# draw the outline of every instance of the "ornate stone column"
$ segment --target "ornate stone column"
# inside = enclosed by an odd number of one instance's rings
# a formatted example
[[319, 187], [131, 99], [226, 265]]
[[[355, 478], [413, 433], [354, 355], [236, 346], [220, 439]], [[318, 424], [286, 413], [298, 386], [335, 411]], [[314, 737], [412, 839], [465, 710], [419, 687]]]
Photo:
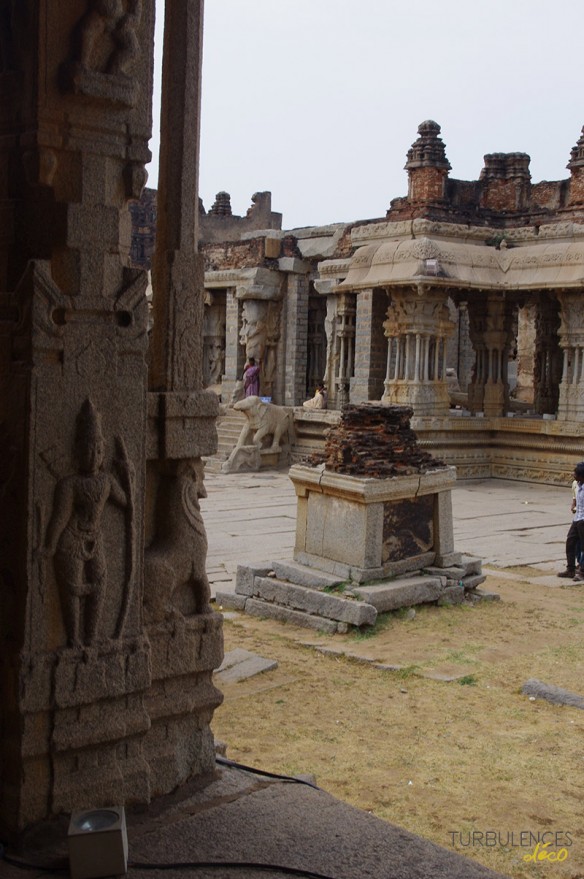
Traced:
[[71, 0], [2, 4], [0, 192], [3, 219], [0, 240], [0, 702], [0, 836], [13, 839], [28, 825], [83, 806], [150, 800], [153, 782], [143, 740], [151, 722], [147, 705], [151, 676], [150, 644], [142, 622], [143, 546], [145, 482], [147, 305], [145, 272], [126, 268], [130, 242], [129, 198], [138, 198], [144, 183], [150, 133], [153, 43], [153, 1], [145, 0], [100, 4]]
[[584, 305], [582, 301], [580, 291], [570, 291], [557, 294], [560, 305], [560, 346], [563, 351], [563, 369], [562, 378], [559, 390], [558, 420], [567, 421], [581, 421], [584, 417]]
[[469, 391], [469, 407], [472, 412], [483, 411], [486, 416], [503, 416], [509, 408], [509, 390], [507, 372], [510, 349], [513, 341], [512, 306], [503, 293], [490, 292], [481, 298], [476, 294], [468, 298], [468, 308], [470, 323], [470, 335], [476, 354], [475, 367]]
[[383, 325], [387, 342], [387, 355], [383, 402], [411, 406], [416, 416], [431, 415], [447, 415], [449, 407], [448, 391], [445, 379], [446, 367], [445, 357], [446, 341], [454, 329], [447, 303], [447, 294], [440, 290], [424, 289], [421, 295], [417, 291], [391, 289], [391, 303], [387, 310], [387, 318]]
[[269, 270], [257, 269], [251, 277], [237, 286], [236, 296], [241, 306], [241, 321], [239, 333], [239, 341], [246, 358], [253, 357], [260, 366], [260, 394], [272, 398], [277, 379], [277, 371], [279, 367], [277, 354], [281, 331], [280, 325], [282, 306], [281, 300], [282, 292], [280, 274]]
[[335, 340], [335, 347], [334, 400], [335, 408], [341, 409], [345, 405], [349, 403], [350, 395], [350, 381], [354, 373], [355, 353], [355, 337], [356, 309], [355, 294], [347, 293], [339, 294], [336, 313]]
[[226, 321], [225, 294], [206, 292], [205, 297], [205, 304], [203, 328], [203, 382], [205, 386], [220, 386], [225, 369], [225, 337]]
[[147, 703], [151, 723], [143, 744], [154, 795], [168, 792], [193, 775], [212, 772], [215, 763], [214, 744], [210, 726], [212, 714], [223, 698], [212, 682], [212, 671], [222, 662], [222, 615], [212, 612], [206, 569], [207, 538], [198, 500], [205, 495], [202, 457], [217, 450], [216, 418], [219, 398], [212, 392], [203, 390], [203, 319], [204, 305], [203, 258], [198, 252], [198, 168], [203, 18], [203, 0], [168, 0], [165, 13], [160, 150], [156, 248], [153, 263], [153, 325], [150, 380], [150, 424], [144, 592], [145, 619], [152, 650], [152, 681]]

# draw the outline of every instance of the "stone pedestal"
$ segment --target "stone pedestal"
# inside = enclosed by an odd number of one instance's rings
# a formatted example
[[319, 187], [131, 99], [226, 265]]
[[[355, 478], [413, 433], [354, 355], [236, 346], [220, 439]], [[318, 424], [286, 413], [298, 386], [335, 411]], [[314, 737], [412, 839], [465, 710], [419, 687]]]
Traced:
[[298, 499], [296, 539], [293, 558], [298, 562], [340, 575], [357, 582], [364, 582], [419, 569], [435, 563], [441, 566], [456, 564], [459, 558], [453, 547], [451, 492], [456, 480], [454, 468], [448, 467], [426, 473], [386, 479], [366, 479], [295, 464], [289, 471]]

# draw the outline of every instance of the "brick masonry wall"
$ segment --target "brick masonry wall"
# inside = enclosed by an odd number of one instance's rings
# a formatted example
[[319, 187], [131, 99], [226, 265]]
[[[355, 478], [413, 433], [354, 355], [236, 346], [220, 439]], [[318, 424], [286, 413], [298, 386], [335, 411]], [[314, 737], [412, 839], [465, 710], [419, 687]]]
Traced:
[[429, 167], [415, 168], [410, 172], [409, 195], [410, 201], [417, 202], [433, 202], [444, 198], [446, 172], [444, 169]]
[[264, 265], [265, 251], [265, 238], [256, 238], [240, 242], [227, 242], [216, 244], [212, 243], [201, 245], [200, 249], [204, 256], [206, 271], [251, 268]]

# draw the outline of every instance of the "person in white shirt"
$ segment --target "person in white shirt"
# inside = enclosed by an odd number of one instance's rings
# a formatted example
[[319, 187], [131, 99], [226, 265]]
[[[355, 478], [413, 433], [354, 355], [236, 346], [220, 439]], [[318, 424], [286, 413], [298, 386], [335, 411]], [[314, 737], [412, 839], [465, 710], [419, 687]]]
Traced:
[[574, 515], [566, 540], [566, 570], [557, 575], [563, 578], [571, 578], [577, 581], [584, 581], [584, 569], [580, 564], [576, 565], [578, 549], [584, 546], [584, 462], [580, 462], [574, 469], [574, 479], [576, 483], [575, 491], [573, 491], [572, 511]]

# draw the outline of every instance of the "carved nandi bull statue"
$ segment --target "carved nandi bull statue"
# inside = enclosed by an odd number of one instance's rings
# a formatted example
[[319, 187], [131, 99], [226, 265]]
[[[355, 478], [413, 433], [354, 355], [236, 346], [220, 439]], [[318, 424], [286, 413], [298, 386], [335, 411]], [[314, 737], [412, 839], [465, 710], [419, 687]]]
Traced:
[[[271, 436], [272, 440], [270, 447], [272, 451], [279, 451], [281, 447], [281, 442], [283, 438], [290, 444], [294, 437], [293, 414], [282, 407], [275, 404], [263, 402], [258, 396], [249, 396], [235, 403], [233, 409], [243, 412], [247, 420], [241, 432], [236, 445], [236, 449], [252, 444], [261, 450], [265, 438]], [[251, 435], [255, 431], [254, 440], [250, 440]]]

